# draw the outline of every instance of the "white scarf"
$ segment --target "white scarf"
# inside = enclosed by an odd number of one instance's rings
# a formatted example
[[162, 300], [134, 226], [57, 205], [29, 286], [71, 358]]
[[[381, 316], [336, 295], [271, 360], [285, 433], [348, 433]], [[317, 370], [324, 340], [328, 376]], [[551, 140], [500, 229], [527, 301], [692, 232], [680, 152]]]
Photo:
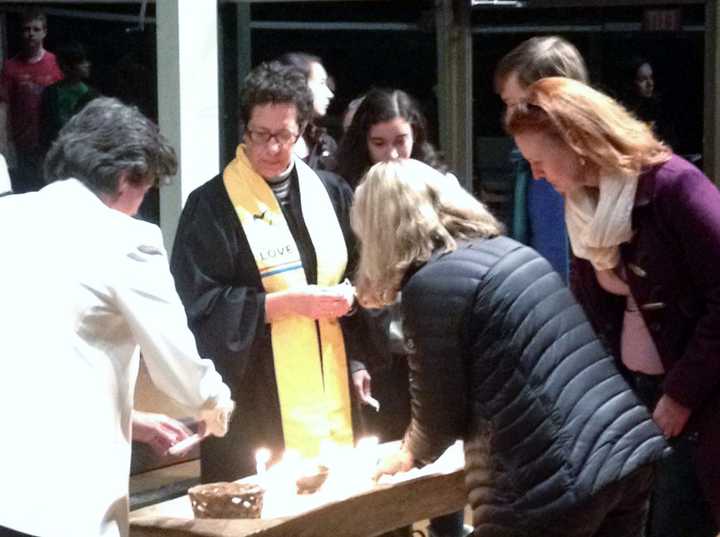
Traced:
[[571, 246], [574, 254], [579, 257], [590, 261], [596, 270], [610, 270], [619, 264], [619, 245], [630, 240], [633, 234], [631, 218], [638, 182], [638, 176], [619, 175], [617, 176], [600, 176], [598, 189], [586, 187], [575, 190], [565, 196], [565, 218]]

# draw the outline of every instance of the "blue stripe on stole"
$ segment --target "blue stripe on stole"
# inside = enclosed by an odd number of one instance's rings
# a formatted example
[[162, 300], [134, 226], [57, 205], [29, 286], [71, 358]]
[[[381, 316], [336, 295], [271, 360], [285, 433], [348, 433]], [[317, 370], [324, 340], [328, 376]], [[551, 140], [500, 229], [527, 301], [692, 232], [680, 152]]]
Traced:
[[282, 273], [294, 270], [302, 269], [302, 263], [298, 263], [293, 265], [265, 272], [261, 275], [263, 279], [264, 278], [276, 275]]

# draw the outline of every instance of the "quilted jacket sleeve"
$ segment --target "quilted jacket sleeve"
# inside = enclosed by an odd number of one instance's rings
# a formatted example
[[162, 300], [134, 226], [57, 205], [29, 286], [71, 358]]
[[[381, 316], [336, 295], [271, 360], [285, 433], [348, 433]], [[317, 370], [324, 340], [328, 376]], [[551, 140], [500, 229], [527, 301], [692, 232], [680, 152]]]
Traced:
[[465, 355], [462, 339], [462, 326], [469, 301], [474, 295], [476, 280], [461, 282], [445, 274], [443, 278], [438, 277], [445, 270], [442, 263], [435, 263], [428, 266], [403, 289], [404, 328], [411, 347], [415, 347], [415, 353], [409, 357], [412, 420], [405, 436], [405, 445], [419, 464], [427, 464], [440, 456], [449, 445], [463, 437], [466, 428], [467, 408], [467, 377]]

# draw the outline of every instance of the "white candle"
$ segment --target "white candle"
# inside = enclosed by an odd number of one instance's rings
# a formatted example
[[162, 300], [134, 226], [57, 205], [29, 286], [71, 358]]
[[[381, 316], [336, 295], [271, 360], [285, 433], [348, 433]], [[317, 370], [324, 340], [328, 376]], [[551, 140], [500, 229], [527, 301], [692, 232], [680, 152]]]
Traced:
[[361, 481], [365, 481], [371, 478], [378, 460], [378, 451], [379, 439], [375, 436], [367, 436], [359, 439], [356, 445], [357, 454], [356, 463], [359, 474], [358, 476]]
[[356, 446], [358, 450], [362, 453], [367, 454], [374, 454], [379, 442], [378, 436], [367, 436], [359, 439]]
[[264, 475], [267, 469], [267, 463], [269, 462], [271, 455], [270, 450], [266, 448], [261, 448], [256, 451], [255, 457], [256, 463], [256, 474], [260, 477]]

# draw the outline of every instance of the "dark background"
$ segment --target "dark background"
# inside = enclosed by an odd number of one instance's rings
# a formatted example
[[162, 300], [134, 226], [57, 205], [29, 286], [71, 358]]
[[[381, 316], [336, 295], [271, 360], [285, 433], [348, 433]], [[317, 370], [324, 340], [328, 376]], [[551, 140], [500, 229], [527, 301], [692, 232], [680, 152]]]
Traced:
[[[653, 64], [657, 87], [680, 135], [676, 149], [682, 153], [700, 153], [702, 148], [704, 17], [703, 5], [687, 5], [680, 7], [684, 27], [696, 29], [676, 32], [614, 31], [621, 24], [638, 26], [647, 8], [621, 7], [547, 9], [475, 8], [472, 13], [474, 66], [473, 87], [475, 136], [503, 136], [500, 125], [501, 103], [492, 86], [492, 73], [499, 58], [527, 37], [557, 33], [572, 41], [586, 58], [594, 85], [615, 95], [623, 84], [619, 66], [633, 54], [645, 55]], [[433, 6], [432, 0], [397, 0], [389, 2], [278, 2], [250, 4], [252, 22], [289, 22], [396, 23], [412, 28], [401, 30], [336, 29], [252, 29], [252, 65], [293, 49], [318, 54], [336, 83], [336, 97], [329, 110], [327, 124], [338, 135], [339, 119], [347, 103], [373, 85], [406, 89], [421, 102], [432, 126], [436, 127], [436, 96], [437, 70]], [[50, 50], [65, 40], [78, 40], [86, 45], [93, 64], [92, 84], [101, 92], [136, 104], [151, 117], [157, 117], [157, 98], [155, 25], [147, 21], [142, 29], [139, 23], [140, 3], [95, 4], [47, 3], [49, 30], [46, 46]], [[224, 144], [223, 160], [229, 159], [237, 142], [237, 82], [236, 3], [219, 4], [221, 93]], [[0, 3], [0, 11], [8, 16], [8, 55], [16, 53], [19, 40], [19, 3]], [[97, 13], [130, 19], [113, 21], [85, 18]], [[148, 3], [146, 16], [154, 18], [154, 4]]]

